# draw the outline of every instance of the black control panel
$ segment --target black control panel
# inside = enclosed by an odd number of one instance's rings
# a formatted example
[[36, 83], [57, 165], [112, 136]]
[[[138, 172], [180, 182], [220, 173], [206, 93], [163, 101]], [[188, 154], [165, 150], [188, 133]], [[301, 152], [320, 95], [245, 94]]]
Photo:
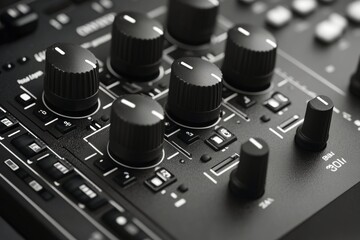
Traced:
[[359, 51], [360, 27], [360, 1], [312, 0], [86, 0], [34, 0], [30, 1], [1, 1], [0, 10], [0, 214], [24, 239], [85, 239], [94, 240], [117, 239], [136, 240], [185, 239], [358, 239], [359, 208], [354, 200], [359, 200], [359, 189], [360, 79]]

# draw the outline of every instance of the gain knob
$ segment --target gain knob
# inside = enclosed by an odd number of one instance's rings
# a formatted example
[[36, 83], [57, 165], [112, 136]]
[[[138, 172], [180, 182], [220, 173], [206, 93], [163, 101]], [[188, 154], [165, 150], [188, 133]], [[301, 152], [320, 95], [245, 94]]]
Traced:
[[219, 118], [222, 98], [222, 74], [219, 68], [215, 65], [202, 59], [193, 57], [185, 57], [174, 61], [171, 67], [171, 73], [168, 98], [166, 109], [169, 117], [180, 124], [193, 127], [206, 127], [216, 123]]
[[295, 137], [295, 141], [297, 145], [306, 150], [319, 151], [325, 148], [329, 137], [329, 133], [332, 115], [333, 110], [334, 106], [330, 98], [323, 96], [318, 96], [308, 102], [303, 124], [298, 127]]
[[111, 115], [111, 124], [108, 148], [109, 154], [115, 162], [121, 165], [132, 168], [147, 168], [155, 166], [162, 161], [163, 157], [164, 120], [164, 114], [162, 106], [157, 102], [146, 96], [131, 94], [121, 96], [112, 104]]
[[269, 152], [269, 148], [267, 144], [264, 140], [257, 138], [251, 138], [241, 146], [240, 155], [240, 160], [237, 169], [233, 170], [230, 176], [230, 180], [229, 185], [230, 191], [234, 194], [241, 197], [255, 199], [260, 198], [264, 194], [265, 190], [266, 179], [268, 162]]
[[228, 31], [228, 35], [225, 52], [225, 56], [222, 68], [226, 84], [238, 90], [249, 92], [257, 92], [265, 90], [270, 87], [273, 73], [275, 67], [277, 46], [276, 40], [273, 35], [263, 28], [256, 27], [249, 25], [241, 24], [235, 26]]
[[99, 79], [98, 78], [98, 63], [97, 59], [90, 51], [73, 44], [63, 43], [58, 43], [49, 47], [46, 51], [45, 73], [44, 82], [44, 103], [51, 109], [58, 113], [70, 116], [83, 116], [93, 112], [97, 109], [98, 105]]
[[360, 97], [360, 59], [358, 65], [356, 72], [352, 75], [350, 83], [350, 92], [354, 95]]
[[190, 45], [198, 45], [202, 44], [209, 43], [215, 28], [217, 15], [219, 8], [219, 4], [218, 0], [170, 0], [168, 6], [167, 29], [169, 34], [175, 39], [180, 42]]
[[148, 80], [155, 77], [159, 72], [159, 67], [161, 62], [164, 40], [163, 27], [159, 22], [146, 16], [145, 14], [133, 12], [120, 12], [115, 18], [113, 23], [111, 44], [110, 63], [111, 67], [118, 75], [122, 75], [130, 77], [135, 81], [141, 81]]

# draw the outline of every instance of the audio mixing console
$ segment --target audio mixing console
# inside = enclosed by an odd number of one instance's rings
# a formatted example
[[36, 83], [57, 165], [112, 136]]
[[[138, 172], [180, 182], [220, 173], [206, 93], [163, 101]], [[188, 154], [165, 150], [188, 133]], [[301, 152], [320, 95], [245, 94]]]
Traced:
[[[360, 149], [359, 145], [360, 123], [360, 1], [348, 0], [139, 0], [0, 0], [0, 214], [24, 239], [87, 239], [91, 240], [122, 239], [129, 240], [192, 239], [360, 239]], [[13, 239], [3, 233], [0, 239]]]

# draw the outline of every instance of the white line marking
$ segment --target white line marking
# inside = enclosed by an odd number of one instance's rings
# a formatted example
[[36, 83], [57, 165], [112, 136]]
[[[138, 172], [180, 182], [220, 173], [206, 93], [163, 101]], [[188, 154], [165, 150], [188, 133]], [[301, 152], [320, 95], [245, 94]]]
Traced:
[[192, 66], [182, 61], [181, 60], [180, 64], [189, 69], [191, 70], [194, 68]]
[[278, 87], [282, 87], [284, 85], [288, 82], [288, 79], [285, 79], [283, 80], [277, 84]]
[[153, 97], [151, 97], [155, 100], [168, 93], [169, 91], [169, 89], [167, 89], [158, 94]]
[[322, 98], [318, 96], [318, 97], [315, 98], [317, 99], [325, 105], [327, 106], [330, 104], [327, 102]]
[[263, 145], [256, 140], [257, 139], [251, 138], [248, 140], [255, 146], [259, 149], [261, 150], [263, 147]]
[[153, 26], [153, 30], [160, 34], [161, 35], [163, 35], [163, 33], [164, 35], [163, 30], [156, 26]]
[[277, 47], [277, 44], [273, 41], [269, 39], [266, 39], [266, 42], [270, 45], [275, 48]]
[[175, 207], [179, 208], [179, 207], [183, 206], [186, 202], [186, 200], [182, 198], [183, 199], [181, 199], [174, 203]]
[[177, 197], [178, 197], [176, 193], [172, 192], [170, 195], [173, 199], [177, 199]]
[[115, 168], [103, 174], [104, 178], [105, 177], [109, 175], [119, 169], [116, 167]]
[[291, 62], [298, 67], [303, 70], [316, 79], [336, 92], [343, 96], [346, 96], [346, 93], [342, 90], [314, 71], [297, 60], [282, 50], [280, 49], [278, 49], [278, 54], [284, 58]]
[[177, 152], [173, 154], [166, 159], [169, 160], [173, 158], [179, 154], [179, 152]]
[[214, 175], [219, 176], [231, 169], [235, 166], [239, 164], [239, 161], [237, 161], [235, 162], [226, 168], [221, 171], [222, 172], [217, 173], [213, 170], [211, 168], [210, 170]]
[[283, 139], [283, 136], [278, 133], [278, 132], [271, 128], [269, 128], [269, 130], [279, 137], [281, 139]]
[[101, 131], [109, 127], [111, 125], [109, 124], [107, 125], [106, 125], [100, 129], [95, 132], [94, 132], [83, 138], [83, 140], [87, 142], [87, 138], [88, 138]]
[[238, 96], [238, 93], [234, 93], [223, 100], [225, 101], [223, 102], [227, 102], [234, 98]]
[[210, 175], [205, 172], [202, 173], [215, 184], [217, 184], [217, 181], [210, 176]]
[[58, 118], [56, 118], [44, 124], [46, 126], [47, 126], [58, 120]]
[[55, 49], [59, 54], [64, 55], [65, 55], [65, 52], [61, 49], [59, 47], [55, 47]]
[[112, 95], [106, 90], [101, 86], [99, 86], [100, 91], [101, 90], [107, 95], [111, 98], [115, 100], [118, 99]]
[[234, 113], [224, 119], [223, 121], [226, 122], [232, 118], [237, 114]]
[[112, 106], [113, 103], [110, 103], [106, 105], [102, 108], [105, 109], [106, 109]]
[[121, 99], [121, 103], [131, 108], [135, 108], [137, 106], [135, 104], [125, 99]]
[[8, 137], [10, 137], [14, 135], [15, 135], [21, 131], [22, 130], [18, 130], [8, 135]]
[[24, 110], [26, 110], [36, 105], [36, 103], [33, 103], [29, 105], [25, 107], [24, 106]]
[[36, 97], [28, 90], [23, 86], [20, 86], [21, 89], [27, 93], [32, 97], [35, 99], [37, 99], [37, 97]]
[[94, 131], [98, 130], [97, 129], [90, 125], [90, 128]]
[[95, 63], [94, 63], [89, 60], [85, 59], [85, 62], [92, 66], [94, 68], [96, 68], [97, 67]]
[[159, 118], [161, 120], [165, 119], [164, 118], [164, 116], [158, 112], [154, 110], [152, 110], [151, 113], [155, 116]]
[[97, 153], [95, 153], [90, 155], [84, 159], [85, 161], [97, 155]]
[[124, 15], [123, 18], [125, 20], [133, 24], [136, 23], [136, 20], [128, 15]]
[[181, 129], [177, 129], [177, 130], [167, 135], [165, 133], [165, 136], [169, 138], [171, 136], [179, 132], [180, 130]]
[[211, 74], [212, 78], [213, 77], [220, 82], [222, 81], [220, 77], [212, 73]]
[[110, 89], [120, 84], [120, 81], [117, 81], [107, 86], [106, 85], [106, 89]]
[[340, 110], [335, 107], [334, 106], [333, 111], [338, 114], [340, 113]]
[[161, 240], [161, 238], [159, 238], [156, 234], [140, 221], [136, 218], [134, 218], [132, 219], [135, 224], [144, 232], [152, 239], [155, 240]]
[[101, 155], [103, 156], [103, 153], [95, 147], [92, 143], [88, 142], [89, 145], [96, 151]]
[[250, 32], [246, 30], [243, 28], [239, 27], [238, 30], [238, 31], [246, 36], [250, 36]]
[[37, 161], [41, 160], [49, 156], [51, 154], [48, 153], [44, 155], [38, 158], [37, 157]]
[[292, 129], [296, 127], [302, 123], [303, 123], [304, 119], [302, 119], [300, 120], [294, 124], [289, 128], [285, 130], [285, 131], [280, 128], [279, 126], [277, 127], [281, 132], [286, 133], [290, 131]]

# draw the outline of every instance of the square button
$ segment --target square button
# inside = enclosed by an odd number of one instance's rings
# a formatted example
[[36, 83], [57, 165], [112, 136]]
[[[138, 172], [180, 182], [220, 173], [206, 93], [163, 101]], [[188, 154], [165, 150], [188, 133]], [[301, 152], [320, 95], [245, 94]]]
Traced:
[[9, 114], [6, 114], [0, 117], [0, 133], [4, 133], [18, 126], [18, 122], [14, 117]]
[[16, 101], [24, 107], [25, 107], [35, 102], [35, 99], [28, 94], [27, 93], [23, 93], [21, 94], [16, 97]]
[[162, 185], [163, 183], [163, 181], [158, 177], [157, 176], [153, 177], [149, 182], [155, 187], [158, 187]]
[[194, 132], [186, 131], [182, 131], [176, 136], [186, 144], [190, 144], [194, 142], [199, 139], [199, 136], [193, 133]]
[[55, 125], [56, 129], [60, 131], [63, 134], [65, 134], [71, 131], [76, 128], [76, 125], [75, 125], [71, 122], [67, 120], [61, 120], [56, 122], [58, 123]]
[[120, 185], [121, 187], [125, 187], [136, 181], [136, 177], [129, 172], [126, 171], [114, 177], [114, 181]]
[[47, 122], [51, 120], [53, 118], [53, 114], [48, 110], [44, 108], [37, 108], [35, 109], [34, 110], [34, 114], [39, 120], [43, 122]]
[[275, 113], [279, 112], [281, 110], [292, 103], [289, 101], [291, 100], [281, 93], [277, 92], [273, 94], [271, 98], [264, 102], [264, 105], [270, 110]]
[[46, 148], [44, 143], [40, 140], [33, 137], [28, 134], [25, 134], [15, 138], [11, 141], [12, 145], [14, 145], [16, 149], [20, 151], [24, 156], [28, 158], [32, 157], [41, 152]]
[[256, 104], [256, 101], [249, 97], [244, 95], [240, 96], [239, 95], [238, 100], [239, 104], [244, 108], [248, 108]]

